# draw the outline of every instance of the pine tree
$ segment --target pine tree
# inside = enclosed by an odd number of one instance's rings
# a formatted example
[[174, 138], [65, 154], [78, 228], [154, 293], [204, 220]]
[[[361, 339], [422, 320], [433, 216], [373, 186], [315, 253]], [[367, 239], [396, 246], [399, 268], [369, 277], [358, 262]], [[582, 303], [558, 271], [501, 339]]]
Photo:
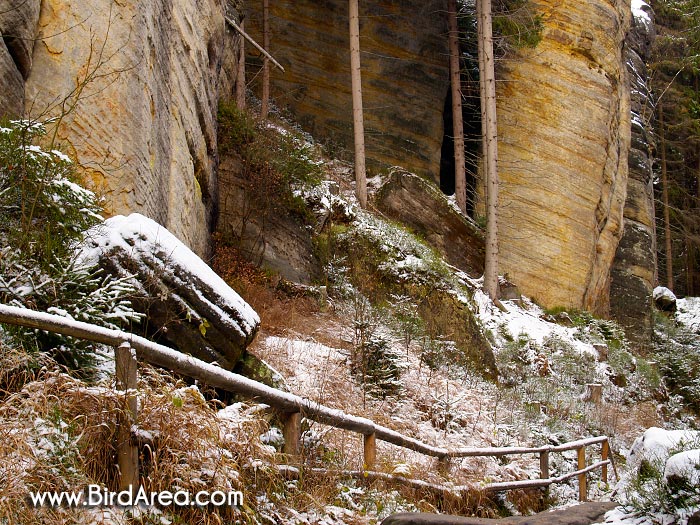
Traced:
[[455, 193], [458, 206], [462, 212], [466, 213], [467, 198], [466, 193], [466, 174], [464, 132], [462, 108], [461, 72], [460, 63], [459, 34], [457, 20], [457, 0], [448, 0], [449, 43], [451, 88], [453, 125], [454, 155], [455, 161]]
[[361, 207], [366, 209], [367, 203], [367, 192], [365, 158], [364, 124], [363, 113], [360, 54], [359, 23], [359, 9], [358, 0], [349, 0], [349, 24], [352, 92], [353, 118], [355, 153], [355, 164], [356, 194]]
[[498, 299], [498, 192], [499, 184], [498, 180], [497, 159], [498, 155], [497, 142], [495, 63], [493, 47], [493, 36], [491, 12], [491, 0], [477, 0], [477, 14], [479, 30], [479, 60], [481, 76], [480, 81], [480, 88], [482, 108], [482, 130], [485, 135], [481, 138], [485, 144], [484, 163], [487, 184], [486, 195], [487, 199], [486, 210], [487, 219], [484, 282], [484, 289], [492, 300]]

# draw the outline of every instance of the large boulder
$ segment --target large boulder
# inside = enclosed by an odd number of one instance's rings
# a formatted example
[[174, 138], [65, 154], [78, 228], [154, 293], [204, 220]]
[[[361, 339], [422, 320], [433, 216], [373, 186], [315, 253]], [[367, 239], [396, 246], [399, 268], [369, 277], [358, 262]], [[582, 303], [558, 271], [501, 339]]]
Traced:
[[20, 116], [24, 110], [24, 82], [29, 75], [32, 65], [32, 55], [39, 17], [40, 5], [40, 0], [5, 0], [0, 8], [0, 54], [0, 116]]
[[145, 314], [144, 335], [208, 362], [214, 362], [231, 371], [243, 356], [246, 348], [256, 335], [260, 321], [256, 312], [203, 261], [166, 229], [147, 217], [136, 213], [126, 216], [114, 216], [88, 233], [81, 256], [96, 261], [108, 272], [131, 283], [138, 291], [133, 301], [135, 309]]
[[299, 217], [286, 207], [272, 207], [269, 202], [258, 202], [255, 197], [250, 197], [249, 184], [240, 156], [233, 154], [224, 154], [221, 158], [219, 173], [220, 191], [220, 203], [217, 229], [224, 239], [235, 241], [245, 258], [279, 274], [287, 280], [309, 285], [321, 275], [318, 260], [314, 257], [313, 232]]
[[634, 441], [627, 457], [627, 473], [621, 478], [616, 491], [624, 495], [635, 492], [636, 488], [635, 480], [641, 475], [646, 477], [649, 472], [658, 472], [663, 476], [664, 480], [671, 488], [684, 480], [697, 483], [700, 472], [700, 457], [695, 445], [700, 441], [700, 432], [689, 430], [667, 430], [656, 427], [648, 429]]
[[376, 197], [376, 205], [385, 215], [406, 225], [416, 232], [429, 244], [443, 254], [449, 263], [463, 270], [472, 276], [477, 277], [484, 273], [484, 237], [482, 232], [474, 222], [459, 211], [435, 185], [420, 177], [399, 168], [393, 168], [388, 178], [381, 186]]

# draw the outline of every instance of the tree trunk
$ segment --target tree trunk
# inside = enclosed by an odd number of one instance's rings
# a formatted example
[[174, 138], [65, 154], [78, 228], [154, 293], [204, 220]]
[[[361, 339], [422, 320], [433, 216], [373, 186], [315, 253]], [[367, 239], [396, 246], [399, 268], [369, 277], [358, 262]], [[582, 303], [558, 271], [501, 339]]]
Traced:
[[455, 193], [458, 206], [466, 215], [466, 186], [464, 136], [462, 106], [459, 39], [457, 19], [457, 0], [449, 0], [448, 5], [449, 39], [450, 66], [453, 125], [455, 172]]
[[478, 46], [477, 53], [478, 57], [479, 79], [480, 109], [481, 135], [482, 169], [482, 175], [484, 182], [484, 196], [488, 194], [487, 181], [487, 145], [486, 138], [487, 134], [486, 123], [486, 106], [485, 102], [486, 98], [485, 85], [483, 76], [485, 69], [483, 37], [483, 27], [480, 20], [482, 8], [481, 0], [475, 0], [475, 4], [477, 24], [477, 40]]
[[[270, 68], [269, 59], [263, 55], [262, 82], [261, 113], [260, 115], [262, 120], [267, 119], [269, 109], [270, 87]], [[269, 0], [263, 0], [263, 47], [269, 54], [270, 48], [270, 38], [269, 15]]]
[[356, 194], [361, 207], [366, 208], [367, 202], [364, 131], [362, 97], [359, 32], [359, 11], [358, 0], [349, 0], [349, 23], [351, 70], [353, 117], [355, 153], [355, 164]]
[[668, 189], [667, 160], [666, 162], [666, 145], [664, 125], [664, 112], [663, 105], [659, 104], [659, 136], [661, 164], [662, 200], [663, 206], [664, 226], [666, 273], [666, 287], [673, 292], [673, 258], [670, 219], [670, 213]]
[[[245, 93], [246, 86], [245, 61], [245, 39], [241, 33], [240, 38], [240, 42], [236, 83], [236, 104], [239, 109], [244, 109], [246, 104]], [[244, 30], [244, 20], [241, 20], [240, 25], [241, 30]]]
[[483, 50], [483, 68], [480, 81], [483, 85], [482, 93], [485, 118], [486, 164], [487, 197], [486, 212], [487, 221], [486, 232], [486, 242], [484, 280], [484, 291], [495, 301], [498, 297], [498, 236], [497, 232], [498, 210], [498, 194], [499, 186], [497, 164], [498, 151], [497, 142], [496, 90], [491, 13], [491, 0], [477, 0], [481, 5], [478, 22], [481, 27], [481, 38], [479, 43]]

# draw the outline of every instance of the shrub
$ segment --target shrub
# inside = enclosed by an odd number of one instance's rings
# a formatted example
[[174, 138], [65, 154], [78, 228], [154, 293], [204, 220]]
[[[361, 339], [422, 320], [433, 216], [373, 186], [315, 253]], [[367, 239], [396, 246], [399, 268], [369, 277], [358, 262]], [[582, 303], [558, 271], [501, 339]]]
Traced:
[[504, 48], [512, 47], [517, 49], [524, 48], [534, 48], [540, 43], [544, 26], [542, 16], [534, 12], [534, 7], [530, 0], [502, 0], [494, 4], [493, 23], [494, 33], [499, 37], [498, 42], [499, 47]]
[[[273, 127], [264, 121], [257, 120], [249, 113], [236, 107], [235, 104], [221, 104], [218, 113], [218, 133], [219, 151], [222, 155], [231, 154], [240, 156], [242, 163], [241, 181], [244, 181], [245, 202], [249, 209], [245, 211], [244, 216], [258, 215], [262, 218], [288, 210], [306, 220], [311, 218], [303, 200], [295, 191], [295, 185], [319, 184], [322, 177], [321, 163], [315, 161], [311, 145], [299, 134]], [[247, 221], [243, 220], [243, 230]]]
[[[76, 251], [85, 230], [102, 222], [100, 205], [95, 195], [79, 185], [73, 164], [67, 156], [56, 150], [45, 151], [37, 143], [46, 132], [42, 123], [17, 119], [0, 126], [0, 246], [0, 302], [40, 310], [116, 329], [129, 322], [138, 320], [138, 316], [131, 308], [128, 297], [132, 290], [125, 282], [104, 275], [96, 265], [81, 261]], [[93, 360], [94, 345], [54, 334], [20, 328], [6, 328], [5, 332], [9, 345], [19, 345], [29, 352], [40, 351], [49, 352], [62, 364], [76, 371], [88, 372]]]
[[690, 471], [694, 469], [700, 469], [700, 464], [688, 464], [686, 471], [691, 477], [667, 476], [667, 462], [675, 455], [686, 451], [697, 450], [700, 445], [697, 438], [683, 439], [674, 446], [647, 457], [643, 457], [637, 468], [623, 484], [622, 499], [621, 504], [628, 509], [654, 517], [654, 523], [657, 518], [664, 517], [664, 522], [671, 522], [668, 518], [673, 518], [672, 523], [688, 523], [689, 516], [700, 509], [700, 487], [692, 482], [693, 476]]

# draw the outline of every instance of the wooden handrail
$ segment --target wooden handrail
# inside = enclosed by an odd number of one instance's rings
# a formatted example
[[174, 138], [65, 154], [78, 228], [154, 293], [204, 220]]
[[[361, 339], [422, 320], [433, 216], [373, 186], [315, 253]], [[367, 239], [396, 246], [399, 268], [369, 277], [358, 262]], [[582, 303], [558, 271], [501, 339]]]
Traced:
[[[602, 443], [604, 460], [566, 475], [560, 477], [487, 484], [479, 487], [488, 491], [509, 490], [514, 488], [545, 487], [579, 475], [581, 499], [585, 499], [585, 474], [597, 468], [602, 468], [606, 479], [609, 447], [607, 436], [583, 439], [559, 445], [548, 445], [537, 447], [470, 447], [451, 450], [431, 445], [378, 424], [366, 418], [351, 415], [290, 393], [284, 392], [131, 333], [101, 327], [51, 314], [0, 304], [0, 322], [58, 333], [115, 347], [127, 343], [136, 351], [137, 357], [150, 363], [228, 391], [254, 399], [272, 406], [286, 415], [283, 419], [290, 422], [290, 428], [299, 428], [299, 414], [320, 423], [361, 434], [365, 437], [365, 467], [369, 470], [375, 461], [377, 439], [439, 459], [444, 462], [451, 458], [478, 457], [499, 457], [509, 455], [540, 454], [541, 474], [548, 475], [548, 453], [583, 449], [587, 446]], [[294, 443], [284, 451], [293, 456], [298, 453], [298, 445]], [[454, 491], [467, 490], [465, 486], [450, 488]]]

